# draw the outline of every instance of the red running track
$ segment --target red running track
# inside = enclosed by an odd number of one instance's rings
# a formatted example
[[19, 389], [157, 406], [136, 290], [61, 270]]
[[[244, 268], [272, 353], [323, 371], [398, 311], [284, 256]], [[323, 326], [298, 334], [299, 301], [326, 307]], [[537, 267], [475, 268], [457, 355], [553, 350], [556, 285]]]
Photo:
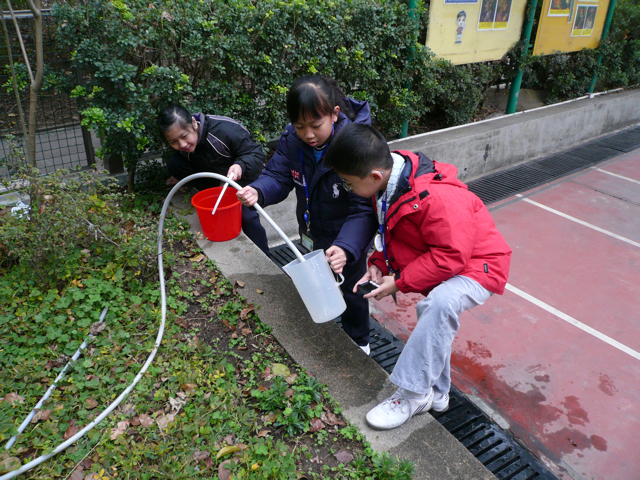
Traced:
[[[511, 431], [560, 478], [622, 480], [640, 478], [640, 277], [640, 149], [490, 206], [494, 220], [514, 252], [507, 292], [461, 315], [461, 328], [454, 342], [452, 357], [452, 376], [454, 384], [473, 399], [479, 399], [487, 405], [490, 414], [503, 425], [508, 424]], [[373, 304], [372, 315], [399, 338], [406, 340], [416, 323], [415, 306], [421, 295], [398, 295], [398, 306], [388, 299]]]

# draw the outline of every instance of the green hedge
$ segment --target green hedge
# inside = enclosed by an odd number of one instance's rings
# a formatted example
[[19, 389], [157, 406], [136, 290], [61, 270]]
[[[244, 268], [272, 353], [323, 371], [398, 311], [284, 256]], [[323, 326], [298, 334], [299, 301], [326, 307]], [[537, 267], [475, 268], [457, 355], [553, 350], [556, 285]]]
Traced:
[[[376, 125], [388, 136], [397, 133], [402, 123], [450, 125], [466, 123], [475, 115], [491, 85], [511, 81], [521, 45], [516, 45], [502, 61], [456, 66], [434, 57], [423, 45], [428, 7], [419, 3], [415, 21], [410, 17], [405, 2], [394, 0], [122, 0], [61, 3], [55, 6], [59, 40], [74, 52], [73, 62], [84, 72], [86, 83], [73, 89], [84, 111], [84, 123], [98, 128], [104, 139], [101, 156], [121, 155], [131, 172], [145, 149], [157, 149], [161, 144], [155, 129], [154, 118], [159, 107], [170, 101], [184, 102], [191, 110], [237, 117], [261, 143], [277, 138], [287, 122], [283, 107], [286, 90], [297, 76], [319, 72], [336, 78], [347, 94], [370, 101]], [[524, 87], [550, 90], [555, 99], [571, 98], [583, 94], [596, 68], [594, 51], [584, 51], [571, 54], [526, 58]], [[608, 88], [639, 83], [637, 26], [640, 22], [637, 0], [620, 0], [611, 34], [602, 51], [607, 53], [599, 71], [601, 84]], [[412, 78], [412, 89], [405, 88]]]

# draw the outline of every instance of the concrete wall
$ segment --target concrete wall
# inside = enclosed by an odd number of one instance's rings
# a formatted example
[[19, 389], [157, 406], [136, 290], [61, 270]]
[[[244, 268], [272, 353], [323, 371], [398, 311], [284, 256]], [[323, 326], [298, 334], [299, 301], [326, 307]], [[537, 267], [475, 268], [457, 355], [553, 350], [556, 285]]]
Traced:
[[456, 165], [459, 170], [459, 178], [467, 181], [507, 166], [556, 153], [640, 122], [640, 90], [631, 90], [596, 96], [499, 117], [458, 127], [431, 132], [389, 142], [390, 149], [398, 150], [421, 151], [432, 159]]

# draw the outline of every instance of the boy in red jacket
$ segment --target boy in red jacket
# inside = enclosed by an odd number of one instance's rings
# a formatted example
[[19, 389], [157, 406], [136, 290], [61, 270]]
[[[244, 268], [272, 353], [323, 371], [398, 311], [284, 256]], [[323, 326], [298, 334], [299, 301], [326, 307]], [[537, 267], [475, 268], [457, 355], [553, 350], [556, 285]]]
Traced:
[[370, 258], [367, 272], [358, 283], [373, 281], [379, 286], [364, 297], [379, 299], [398, 291], [422, 293], [425, 297], [417, 305], [418, 322], [398, 360], [390, 379], [399, 388], [395, 394], [368, 412], [366, 419], [371, 428], [384, 430], [398, 427], [413, 416], [430, 410], [445, 411], [449, 404], [451, 346], [459, 325], [459, 315], [464, 311], [483, 303], [494, 293], [503, 294], [507, 280], [510, 262], [511, 250], [497, 229], [484, 203], [456, 178], [457, 170], [455, 166], [430, 160], [424, 154], [405, 151], [390, 152], [384, 137], [374, 128], [367, 125], [352, 124], [345, 127], [333, 141], [325, 156], [325, 165], [334, 169], [343, 180], [343, 188], [364, 197], [371, 197], [378, 216], [380, 228], [374, 243], [376, 250]]

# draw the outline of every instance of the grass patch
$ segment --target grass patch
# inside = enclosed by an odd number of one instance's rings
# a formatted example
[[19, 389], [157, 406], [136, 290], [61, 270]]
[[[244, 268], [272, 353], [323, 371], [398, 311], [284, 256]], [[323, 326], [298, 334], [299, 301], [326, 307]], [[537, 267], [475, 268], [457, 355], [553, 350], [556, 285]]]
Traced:
[[[346, 423], [326, 387], [295, 364], [259, 318], [259, 306], [247, 303], [240, 283], [230, 284], [192, 239], [187, 224], [170, 215], [165, 222], [164, 250], [167, 297], [167, 324], [159, 354], [136, 387], [111, 415], [74, 445], [25, 474], [20, 478], [105, 479], [194, 479], [198, 478], [273, 479], [410, 479], [414, 466], [372, 450], [355, 426]], [[160, 295], [155, 253], [160, 196], [128, 195], [87, 175], [73, 182], [61, 177], [39, 177], [25, 173], [22, 189], [30, 189], [31, 215], [19, 217], [0, 211], [0, 438], [3, 447], [91, 331], [95, 335], [13, 447], [0, 455], [0, 474], [49, 452], [99, 415], [133, 380], [153, 348], [160, 321]], [[104, 325], [98, 322], [104, 306], [110, 307]]]

